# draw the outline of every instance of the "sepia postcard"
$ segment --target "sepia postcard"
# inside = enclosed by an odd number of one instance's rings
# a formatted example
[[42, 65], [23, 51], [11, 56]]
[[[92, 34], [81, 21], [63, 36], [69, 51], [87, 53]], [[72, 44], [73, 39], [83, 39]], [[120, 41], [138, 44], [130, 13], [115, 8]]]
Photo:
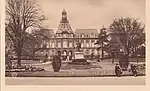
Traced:
[[[115, 87], [114, 90], [122, 89], [122, 91], [126, 91], [125, 88], [123, 89], [119, 86], [132, 86], [127, 88], [133, 91], [135, 90], [137, 91], [146, 90], [148, 71], [147, 73], [148, 68], [147, 64], [148, 58], [147, 54], [148, 50], [147, 41], [148, 36], [147, 29], [147, 25], [148, 19], [146, 14], [147, 10], [147, 4], [149, 0], [117, 0], [1, 0], [1, 70], [1, 83], [3, 88], [2, 91], [11, 91], [10, 87], [14, 87], [19, 86], [16, 91], [20, 91], [22, 86], [26, 89], [29, 89], [28, 86], [34, 86], [36, 91], [41, 91], [44, 86], [53, 86], [45, 88], [46, 91], [49, 89], [54, 88], [62, 91], [62, 88], [56, 88], [55, 86], [62, 86], [72, 90], [71, 86], [82, 86], [88, 90], [90, 90], [87, 87], [91, 86], [91, 90], [95, 90], [99, 91], [100, 88], [105, 89], [104, 91], [113, 91], [108, 86]], [[36, 86], [40, 86], [39, 89], [35, 87]], [[99, 86], [94, 88], [93, 86]]]

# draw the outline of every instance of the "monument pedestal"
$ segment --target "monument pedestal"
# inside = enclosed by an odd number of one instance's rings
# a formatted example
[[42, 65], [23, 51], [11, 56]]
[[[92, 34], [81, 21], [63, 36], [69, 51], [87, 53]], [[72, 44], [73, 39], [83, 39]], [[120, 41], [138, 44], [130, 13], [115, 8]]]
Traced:
[[73, 54], [75, 54], [75, 58], [71, 61], [73, 62], [70, 62], [64, 67], [61, 69], [67, 69], [65, 70], [70, 69], [76, 69], [80, 70], [94, 68], [102, 68], [98, 65], [99, 66], [93, 65], [91, 64], [93, 63], [87, 62], [87, 61], [84, 57], [84, 55], [82, 51], [77, 51]]
[[72, 61], [71, 64], [84, 65], [88, 64], [88, 63], [84, 57], [84, 55], [82, 51], [76, 51], [75, 53], [75, 57]]

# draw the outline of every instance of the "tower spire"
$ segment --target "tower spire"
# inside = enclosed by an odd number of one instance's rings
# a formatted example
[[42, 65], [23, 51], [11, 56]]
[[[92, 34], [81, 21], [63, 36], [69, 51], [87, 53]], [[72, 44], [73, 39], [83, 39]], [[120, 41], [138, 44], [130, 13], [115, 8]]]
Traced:
[[63, 9], [62, 14], [62, 20], [61, 18], [59, 26], [57, 32], [58, 33], [63, 33], [61, 32], [65, 33], [63, 32], [68, 33], [73, 33], [72, 29], [67, 18], [67, 13], [65, 9]]
[[68, 23], [67, 17], [67, 13], [65, 9], [63, 9], [62, 16], [61, 24], [62, 23]]
[[63, 9], [62, 16], [63, 14], [66, 15], [66, 11], [67, 10]]

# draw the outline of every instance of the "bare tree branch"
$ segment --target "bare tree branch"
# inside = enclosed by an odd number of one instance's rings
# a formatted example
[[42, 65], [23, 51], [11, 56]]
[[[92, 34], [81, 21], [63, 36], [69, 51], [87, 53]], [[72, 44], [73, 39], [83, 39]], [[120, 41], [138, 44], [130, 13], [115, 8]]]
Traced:
[[21, 62], [20, 55], [21, 57], [22, 48], [24, 44], [29, 38], [30, 36], [29, 37], [29, 33], [30, 32], [26, 31], [32, 27], [33, 28], [37, 27], [35, 28], [41, 28], [41, 23], [40, 25], [41, 19], [40, 10], [39, 6], [34, 3], [33, 1], [29, 0], [7, 0], [6, 7], [6, 31], [7, 35], [8, 35], [13, 43], [13, 47], [14, 47], [16, 52], [18, 56], [18, 64], [19, 62], [18, 66], [19, 65], [21, 64], [20, 60]]

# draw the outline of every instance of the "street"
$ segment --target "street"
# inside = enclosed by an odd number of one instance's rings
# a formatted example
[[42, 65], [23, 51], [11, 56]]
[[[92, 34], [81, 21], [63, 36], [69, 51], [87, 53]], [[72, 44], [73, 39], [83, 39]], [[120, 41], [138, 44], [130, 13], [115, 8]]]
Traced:
[[134, 77], [132, 76], [125, 76], [123, 77], [47, 77], [43, 78], [37, 77], [20, 77], [14, 78], [6, 77], [5, 81], [6, 85], [145, 85], [145, 76]]

